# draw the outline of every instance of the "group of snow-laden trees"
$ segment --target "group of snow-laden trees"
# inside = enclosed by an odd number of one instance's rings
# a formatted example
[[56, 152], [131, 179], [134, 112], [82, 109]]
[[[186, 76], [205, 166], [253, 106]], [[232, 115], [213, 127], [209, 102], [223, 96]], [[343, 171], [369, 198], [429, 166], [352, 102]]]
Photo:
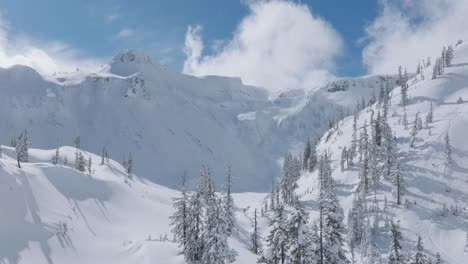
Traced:
[[209, 167], [203, 166], [194, 192], [188, 192], [186, 182], [186, 175], [182, 176], [180, 187], [181, 197], [175, 198], [173, 204], [175, 211], [171, 218], [172, 231], [183, 250], [185, 260], [189, 263], [201, 263], [208, 264], [231, 263], [236, 260], [237, 253], [229, 247], [228, 240], [234, 229], [235, 220], [234, 211], [234, 202], [231, 193], [232, 178], [230, 169], [228, 168], [226, 175], [223, 194], [216, 193], [214, 184]]
[[[270, 230], [265, 242], [265, 246], [262, 251], [258, 239], [252, 239], [252, 246], [260, 256], [259, 263], [278, 264], [290, 263], [313, 264], [335, 263], [339, 264], [350, 263], [346, 257], [345, 242], [345, 231], [343, 210], [340, 206], [338, 199], [330, 165], [330, 158], [329, 153], [324, 153], [315, 161], [315, 166], [318, 172], [318, 184], [320, 188], [318, 203], [318, 209], [320, 216], [317, 221], [310, 223], [309, 216], [304, 204], [295, 193], [298, 179], [302, 169], [307, 170], [311, 168], [310, 164], [301, 163], [301, 159], [294, 157], [290, 154], [286, 155], [281, 182], [273, 188], [270, 194], [270, 204], [265, 206], [271, 211], [271, 217], [269, 222]], [[306, 144], [306, 151], [303, 160], [311, 160], [310, 155], [316, 156], [315, 149]], [[258, 233], [257, 226], [255, 223], [252, 237], [256, 238]]]

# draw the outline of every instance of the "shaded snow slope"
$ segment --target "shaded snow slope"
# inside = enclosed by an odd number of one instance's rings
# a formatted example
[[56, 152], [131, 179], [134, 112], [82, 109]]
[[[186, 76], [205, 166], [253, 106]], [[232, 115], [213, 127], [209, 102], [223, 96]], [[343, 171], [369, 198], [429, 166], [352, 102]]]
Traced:
[[[60, 147], [60, 164], [55, 166], [49, 162], [56, 150], [30, 149], [30, 163], [22, 163], [22, 169], [17, 169], [13, 150], [7, 147], [2, 147], [3, 154], [0, 160], [0, 206], [2, 213], [0, 220], [0, 263], [158, 263], [177, 264], [185, 263], [177, 243], [172, 242], [172, 237], [169, 217], [173, 212], [171, 199], [179, 194], [175, 191], [137, 178], [126, 183], [125, 169], [112, 159], [109, 164], [99, 165], [101, 157], [84, 151], [85, 157], [91, 156], [94, 166], [92, 176], [87, 175], [63, 164], [66, 156], [69, 161], [74, 160], [75, 149], [70, 147]], [[230, 244], [239, 254], [237, 263], [254, 263], [255, 258], [239, 239], [230, 239]], [[159, 240], [167, 234], [168, 240]]]

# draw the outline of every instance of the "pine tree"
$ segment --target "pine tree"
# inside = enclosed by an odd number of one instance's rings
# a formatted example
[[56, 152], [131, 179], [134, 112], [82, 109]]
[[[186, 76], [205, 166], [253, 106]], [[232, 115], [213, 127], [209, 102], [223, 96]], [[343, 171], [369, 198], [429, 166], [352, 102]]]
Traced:
[[129, 154], [129, 157], [127, 161], [127, 168], [126, 166], [127, 172], [127, 177], [131, 179], [132, 178], [134, 163], [131, 151]]
[[444, 68], [448, 65], [446, 65], [447, 60], [446, 51], [446, 47], [444, 46], [442, 50], [441, 56], [440, 61], [441, 59], [441, 67]]
[[311, 147], [310, 140], [307, 140], [306, 144], [304, 148], [303, 156], [303, 160], [302, 169], [304, 170], [308, 170], [309, 168], [309, 158], [311, 154]]
[[445, 134], [445, 155], [446, 163], [447, 165], [451, 165], [453, 162], [451, 152], [452, 154], [450, 140], [448, 132], [448, 130]]
[[90, 155], [88, 158], [87, 167], [89, 177], [90, 175], [91, 177], [92, 169], [92, 160]]
[[58, 138], [57, 140], [55, 154], [53, 158], [52, 159], [53, 164], [56, 165], [58, 164], [59, 160], [60, 150], [59, 152]]
[[341, 156], [340, 164], [341, 170], [343, 173], [345, 169], [345, 164], [348, 159], [348, 152], [346, 146], [342, 149]]
[[419, 118], [419, 112], [417, 112], [415, 118], [413, 125], [412, 131], [411, 132], [410, 147], [413, 149], [416, 138], [417, 135], [419, 130], [418, 122]]
[[258, 254], [260, 251], [260, 240], [258, 229], [257, 213], [257, 209], [255, 207], [254, 214], [254, 222], [253, 231], [251, 235], [251, 250], [254, 254]]
[[308, 166], [308, 170], [311, 172], [315, 169], [317, 161], [316, 147], [316, 143], [315, 142], [312, 146], [311, 144], [311, 152], [309, 156]]
[[197, 186], [197, 193], [199, 193], [201, 200], [202, 203], [204, 204], [215, 195], [214, 188], [214, 184], [211, 175], [211, 171], [207, 166], [203, 165], [201, 171], [201, 173], [198, 179]]
[[410, 262], [410, 264], [428, 264], [429, 261], [427, 257], [424, 253], [424, 250], [422, 241], [421, 236], [418, 235], [417, 249], [415, 254], [412, 258]]
[[360, 247], [361, 249], [361, 263], [364, 264], [376, 264], [381, 263], [380, 260], [380, 255], [378, 251], [377, 246], [374, 242], [372, 238], [372, 235], [370, 223], [369, 219], [366, 220], [368, 221], [365, 221], [362, 239]]
[[28, 151], [31, 144], [29, 140], [29, 136], [27, 130], [23, 130], [20, 134], [18, 138], [15, 150], [16, 150], [17, 160], [18, 167], [21, 168], [20, 162], [29, 162], [29, 156]]
[[433, 106], [431, 101], [430, 104], [430, 108], [428, 113], [426, 117], [426, 124], [429, 124], [433, 122]]
[[401, 170], [399, 161], [397, 158], [396, 163], [394, 169], [393, 167], [391, 178], [393, 187], [392, 189], [392, 193], [396, 200], [397, 205], [401, 205], [402, 201], [402, 196], [403, 196], [406, 189], [405, 188], [405, 184]]
[[320, 222], [320, 227], [319, 231], [321, 240], [320, 247], [321, 254], [320, 263], [329, 263], [340, 264], [349, 263], [349, 261], [346, 257], [344, 246], [344, 240], [343, 236], [345, 229], [343, 222], [344, 217], [343, 212], [336, 195], [335, 184], [331, 174], [330, 162], [328, 154], [324, 153], [321, 158], [319, 168], [320, 190], [319, 204]]
[[401, 100], [400, 105], [402, 106], [406, 106], [408, 101], [408, 88], [409, 88], [407, 83], [405, 83], [401, 85], [401, 90], [400, 88], [401, 94]]
[[231, 235], [232, 232], [235, 224], [234, 207], [234, 203], [231, 192], [232, 185], [232, 181], [231, 168], [229, 167], [228, 166], [225, 178], [224, 187], [223, 208], [225, 215], [226, 219], [225, 220], [226, 222], [228, 235]]
[[186, 231], [186, 238], [185, 245], [183, 251], [186, 261], [190, 263], [196, 263], [201, 261], [205, 244], [202, 234], [203, 228], [203, 218], [202, 220], [203, 212], [202, 197], [200, 193], [196, 191], [191, 197], [189, 202], [188, 213], [188, 219], [189, 219]]
[[435, 264], [442, 264], [443, 262], [441, 258], [440, 253], [437, 253], [436, 256], [436, 260]]
[[445, 54], [445, 66], [447, 67], [451, 66], [453, 58], [454, 58], [454, 50], [452, 46], [448, 46], [448, 47]]
[[104, 165], [105, 163], [105, 159], [107, 151], [105, 146], [103, 146], [101, 153], [101, 161], [100, 165]]
[[287, 259], [287, 263], [299, 263], [297, 264], [307, 263], [306, 261], [308, 253], [311, 247], [311, 236], [310, 231], [308, 227], [308, 215], [304, 207], [299, 200], [294, 205], [292, 214], [287, 223], [287, 227], [286, 228], [289, 240], [286, 247], [288, 250]]
[[84, 157], [84, 156], [80, 150], [78, 153], [78, 157], [75, 166], [78, 171], [85, 172], [86, 170], [86, 161]]
[[215, 196], [214, 196], [208, 201], [206, 209], [207, 218], [203, 233], [205, 243], [202, 256], [201, 263], [208, 264], [231, 263], [235, 261], [237, 254], [238, 253], [230, 248], [227, 241], [229, 236], [226, 212], [223, 210], [222, 201]]
[[81, 141], [79, 136], [77, 136], [74, 140], [75, 154], [75, 168], [79, 170], [78, 168], [79, 162], [79, 157]]
[[354, 249], [360, 246], [362, 240], [364, 228], [365, 213], [364, 202], [364, 195], [360, 187], [356, 192], [353, 199], [352, 207], [348, 214], [348, 243], [352, 251], [354, 252]]
[[187, 240], [187, 230], [190, 222], [189, 215], [189, 211], [188, 207], [189, 199], [187, 192], [186, 183], [186, 175], [185, 172], [181, 178], [179, 187], [180, 189], [180, 197], [173, 198], [173, 207], [175, 210], [174, 214], [170, 217], [171, 221], [171, 225], [174, 228], [171, 230], [181, 245], [185, 247]]
[[391, 232], [391, 236], [390, 251], [388, 255], [388, 264], [403, 264], [405, 263], [405, 259], [401, 251], [402, 249], [402, 242], [403, 238], [399, 227], [399, 224], [397, 223], [392, 222], [390, 232]]
[[407, 130], [408, 128], [408, 121], [407, 116], [406, 107], [404, 107], [404, 111], [403, 120], [404, 129]]
[[271, 264], [281, 264], [285, 263], [286, 259], [287, 250], [286, 246], [288, 241], [286, 230], [285, 221], [285, 214], [284, 209], [282, 205], [278, 205], [274, 212], [274, 216], [271, 220], [269, 224], [272, 227], [266, 241], [267, 243], [267, 250], [265, 255], [266, 263]]

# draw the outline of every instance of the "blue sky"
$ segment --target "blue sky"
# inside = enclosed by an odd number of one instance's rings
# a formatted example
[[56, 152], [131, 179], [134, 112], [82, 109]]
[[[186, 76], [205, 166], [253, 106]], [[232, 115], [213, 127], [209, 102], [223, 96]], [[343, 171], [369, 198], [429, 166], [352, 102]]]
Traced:
[[[182, 51], [185, 33], [189, 24], [199, 24], [203, 26], [203, 37], [206, 43], [216, 40], [229, 39], [237, 25], [248, 12], [246, 5], [237, 0], [220, 1], [216, 0], [167, 0], [145, 1], [141, 0], [131, 1], [74, 1], [48, 0], [40, 1], [17, 0], [0, 2], [0, 7], [4, 15], [11, 25], [12, 34], [26, 34], [35, 38], [45, 40], [52, 39], [65, 42], [91, 56], [110, 57], [120, 50], [129, 47], [142, 48], [153, 54], [156, 58], [180, 71], [185, 57]], [[377, 0], [348, 1], [338, 0], [310, 0], [301, 2], [310, 6], [313, 13], [329, 21], [343, 37], [345, 41], [345, 50], [337, 65], [337, 75], [359, 75], [365, 72], [361, 62], [361, 45], [357, 44], [357, 40], [362, 37], [365, 24], [371, 22], [378, 12]], [[127, 32], [128, 36], [117, 37], [120, 31]]]
[[18, 0], [0, 0], [0, 67], [6, 67], [16, 64], [24, 64], [49, 73], [62, 69], [89, 68], [106, 62], [121, 49], [137, 48], [146, 50], [157, 60], [178, 71], [195, 75], [211, 74], [242, 77], [245, 83], [262, 86], [295, 87], [308, 88], [322, 83], [336, 76], [355, 76], [371, 73], [394, 73], [400, 64], [412, 70], [422, 58], [439, 54], [442, 46], [451, 44], [468, 34], [468, 0], [421, 0], [417, 1], [399, 0], [232, 0], [102, 0], [98, 1], [44, 0], [40, 1]]

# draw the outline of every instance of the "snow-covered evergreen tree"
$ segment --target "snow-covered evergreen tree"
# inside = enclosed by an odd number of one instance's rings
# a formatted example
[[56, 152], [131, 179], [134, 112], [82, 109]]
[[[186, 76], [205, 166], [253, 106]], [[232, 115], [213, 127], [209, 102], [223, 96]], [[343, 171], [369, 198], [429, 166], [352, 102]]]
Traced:
[[311, 263], [308, 259], [309, 250], [311, 249], [311, 235], [310, 231], [308, 227], [308, 215], [304, 207], [300, 201], [296, 201], [293, 208], [290, 219], [288, 219], [286, 228], [288, 236], [288, 242], [286, 246], [288, 250], [287, 257], [287, 263]]
[[454, 58], [454, 50], [452, 46], [448, 46], [448, 47], [445, 53], [445, 67], [447, 67], [451, 66], [453, 58]]
[[257, 208], [255, 208], [254, 213], [254, 217], [253, 230], [251, 236], [251, 250], [254, 254], [258, 254], [260, 251], [260, 246], [261, 248], [260, 241], [260, 237], [258, 229], [257, 210]]
[[402, 251], [402, 241], [403, 239], [402, 234], [400, 230], [399, 224], [397, 223], [391, 222], [390, 235], [391, 233], [390, 250], [388, 256], [388, 264], [406, 264], [405, 259], [401, 251]]
[[377, 246], [373, 240], [372, 235], [371, 227], [369, 219], [367, 219], [367, 220], [363, 226], [363, 233], [360, 247], [361, 249], [361, 263], [364, 264], [376, 264], [381, 263], [380, 258], [380, 254], [378, 251]]
[[349, 262], [346, 256], [346, 252], [344, 248], [344, 240], [343, 236], [345, 232], [345, 228], [343, 222], [344, 217], [343, 212], [336, 195], [335, 184], [331, 174], [330, 160], [328, 154], [326, 153], [321, 156], [319, 167], [320, 194], [319, 201], [320, 225], [319, 229], [321, 240], [320, 247], [321, 255], [321, 259], [320, 263], [344, 264]]
[[444, 142], [445, 144], [445, 161], [447, 165], [451, 165], [453, 162], [451, 153], [452, 153], [451, 147], [449, 134], [448, 131], [445, 134]]
[[308, 170], [311, 172], [315, 169], [317, 162], [316, 143], [315, 142], [312, 146], [311, 144], [311, 151], [309, 156], [308, 165]]
[[407, 105], [408, 99], [408, 88], [409, 88], [407, 83], [405, 83], [401, 85], [401, 90], [400, 88], [401, 94], [401, 100], [400, 105], [405, 106]]
[[223, 204], [222, 200], [213, 195], [208, 201], [206, 208], [206, 220], [203, 235], [205, 243], [202, 256], [201, 263], [210, 264], [231, 263], [235, 261], [237, 254], [235, 251], [230, 248], [227, 241], [229, 236], [227, 217], [226, 212], [223, 208]]
[[353, 251], [361, 245], [363, 234], [364, 229], [365, 217], [364, 196], [362, 190], [357, 190], [354, 195], [352, 206], [348, 214], [348, 225], [347, 223], [348, 231], [348, 243], [352, 251]]
[[75, 168], [79, 170], [78, 165], [80, 164], [79, 157], [79, 153], [81, 152], [80, 148], [81, 142], [80, 136], [76, 136], [78, 137], [75, 137], [74, 141], [73, 141], [75, 149]]
[[397, 158], [395, 166], [392, 170], [391, 180], [392, 182], [392, 193], [396, 200], [396, 204], [399, 205], [402, 203], [402, 198], [406, 189], [405, 187], [405, 183], [401, 169], [399, 160]]
[[185, 245], [183, 249], [185, 260], [189, 263], [197, 263], [201, 261], [205, 245], [204, 238], [202, 234], [203, 228], [203, 212], [202, 197], [199, 192], [195, 192], [191, 197], [189, 201], [188, 214], [188, 219], [189, 219], [186, 231], [186, 240]]
[[428, 114], [426, 116], [426, 124], [429, 124], [433, 122], [433, 107], [432, 102], [430, 102], [430, 106]]
[[31, 144], [29, 140], [29, 136], [27, 130], [23, 130], [18, 137], [17, 143], [15, 148], [16, 152], [18, 167], [22, 167], [20, 165], [21, 162], [29, 162], [29, 153], [28, 155], [29, 148]]
[[88, 174], [90, 177], [92, 173], [92, 160], [90, 155], [88, 158], [87, 166]]
[[436, 257], [435, 264], [442, 264], [443, 263], [442, 259], [439, 252], [438, 254], [437, 252]]
[[308, 170], [309, 168], [309, 158], [311, 154], [312, 149], [311, 148], [311, 144], [309, 139], [308, 139], [305, 145], [303, 153], [302, 169], [304, 170]]
[[59, 161], [60, 153], [58, 142], [58, 141], [57, 139], [55, 154], [52, 160], [54, 165], [57, 165]]
[[416, 251], [409, 263], [412, 264], [427, 264], [429, 263], [429, 259], [427, 257], [424, 253], [424, 250], [422, 241], [421, 236], [418, 235], [418, 238]]
[[419, 112], [417, 112], [415, 118], [412, 129], [410, 136], [411, 136], [410, 143], [410, 147], [413, 148], [415, 143], [417, 134], [418, 134], [419, 128], [418, 124], [419, 120]]
[[270, 220], [269, 224], [271, 228], [270, 232], [266, 240], [267, 245], [266, 251], [264, 256], [266, 263], [270, 264], [274, 264], [285, 263], [287, 255], [287, 249], [286, 247], [288, 242], [287, 231], [285, 221], [285, 214], [283, 205], [278, 205], [275, 209], [273, 218]]
[[127, 168], [126, 166], [127, 172], [127, 177], [131, 179], [133, 177], [134, 163], [132, 155], [132, 154], [130, 151], [129, 156], [127, 162]]
[[80, 150], [78, 153], [78, 158], [77, 158], [75, 166], [77, 170], [82, 171], [80, 172], [85, 172], [86, 170], [86, 161], [84, 157], [84, 156]]
[[348, 152], [346, 146], [342, 149], [340, 163], [341, 172], [342, 171], [343, 173], [346, 167], [346, 165], [345, 164], [348, 158]]
[[181, 178], [179, 187], [180, 191], [180, 197], [173, 198], [173, 207], [175, 210], [174, 214], [170, 217], [171, 221], [171, 226], [173, 226], [172, 231], [176, 239], [180, 242], [181, 246], [185, 246], [187, 239], [187, 231], [189, 223], [192, 219], [189, 219], [189, 208], [188, 210], [189, 202], [189, 197], [187, 192], [186, 181], [186, 176], [185, 172]]
[[235, 211], [234, 199], [233, 201], [231, 190], [232, 192], [232, 180], [231, 169], [232, 168], [228, 167], [226, 173], [224, 185], [223, 190], [224, 188], [224, 193], [222, 205], [223, 207], [228, 235], [231, 235], [232, 232], [234, 227], [235, 222], [234, 209]]

